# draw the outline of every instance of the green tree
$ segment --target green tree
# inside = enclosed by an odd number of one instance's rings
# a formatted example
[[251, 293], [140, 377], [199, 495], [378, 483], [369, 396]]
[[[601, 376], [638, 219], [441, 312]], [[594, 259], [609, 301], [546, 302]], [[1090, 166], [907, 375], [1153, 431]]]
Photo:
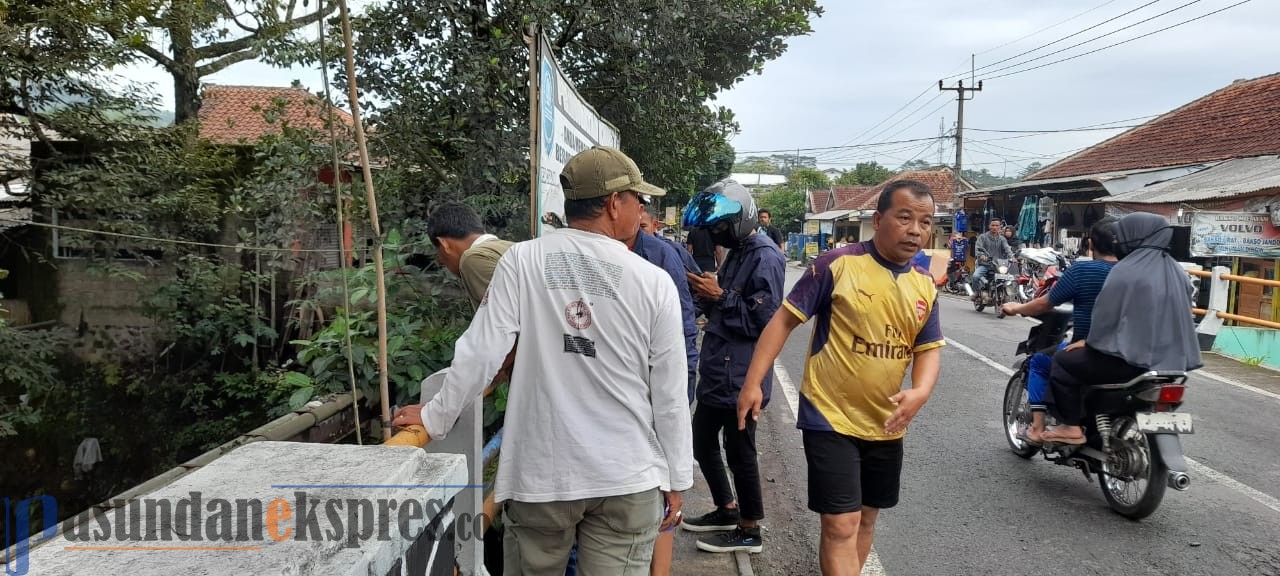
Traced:
[[754, 156], [746, 158], [741, 162], [733, 166], [733, 171], [739, 173], [762, 174], [781, 174], [782, 172], [778, 165], [774, 163], [771, 159], [765, 157]]
[[1044, 169], [1044, 166], [1039, 161], [1028, 164], [1019, 174], [1017, 180], [1024, 180], [1036, 173]]
[[[150, 62], [165, 70], [173, 79], [175, 119], [178, 123], [196, 116], [200, 107], [200, 80], [239, 62], [258, 59], [273, 63], [287, 64], [315, 58], [314, 43], [304, 41], [298, 32], [336, 10], [335, 0], [289, 0], [88, 0], [36, 0], [18, 3], [18, 8], [6, 14], [0, 7], [0, 16], [5, 20], [4, 39], [30, 62], [38, 62], [69, 88], [67, 95], [76, 96], [86, 83], [74, 81], [77, 72], [88, 69], [96, 76], [105, 68], [127, 62]], [[34, 91], [35, 85], [26, 84], [27, 91]], [[38, 53], [52, 48], [52, 54]], [[33, 79], [41, 75], [27, 72]]]
[[979, 170], [964, 170], [963, 175], [964, 179], [978, 188], [982, 188], [1002, 185], [1016, 182], [1017, 178], [1008, 178], [995, 175], [990, 173], [986, 168]]
[[899, 168], [899, 172], [914, 171], [927, 170], [931, 169], [933, 165], [924, 160], [915, 159], [905, 163]]
[[670, 190], [691, 190], [715, 162], [714, 153], [737, 128], [731, 111], [707, 102], [785, 51], [787, 37], [810, 33], [809, 18], [822, 12], [814, 0], [723, 2], [711, 0], [590, 0], [572, 3], [550, 0], [450, 3], [392, 0], [371, 6], [357, 25], [360, 83], [374, 99], [370, 111], [377, 116], [376, 150], [383, 150], [413, 171], [411, 188], [431, 191], [430, 202], [485, 194], [504, 198], [513, 216], [527, 205], [528, 53], [523, 36], [529, 24], [540, 23], [560, 63], [585, 99], [620, 130], [622, 146], [653, 182]]
[[801, 232], [805, 211], [805, 195], [804, 191], [787, 187], [778, 187], [762, 196], [757, 200], [758, 208], [768, 210], [772, 216], [773, 224], [786, 232]]
[[895, 174], [892, 170], [873, 161], [871, 162], [865, 162], [856, 164], [853, 170], [844, 172], [836, 181], [836, 184], [843, 185], [866, 185], [873, 186], [882, 183]]
[[787, 187], [794, 191], [805, 192], [809, 190], [817, 190], [830, 188], [831, 182], [826, 174], [815, 169], [807, 168], [802, 168], [794, 171], [788, 176]]
[[[122, 127], [144, 123], [141, 118], [150, 104], [136, 87], [124, 82], [110, 82], [105, 71], [133, 60], [132, 53], [124, 46], [97, 32], [94, 23], [118, 23], [119, 17], [111, 5], [130, 6], [130, 1], [110, 2], [103, 0], [28, 0], [16, 3], [0, 1], [0, 113], [15, 115], [20, 121], [0, 123], [0, 137], [48, 142], [55, 136], [93, 142], [107, 135], [125, 141], [131, 137]], [[25, 161], [4, 169], [26, 169]]]

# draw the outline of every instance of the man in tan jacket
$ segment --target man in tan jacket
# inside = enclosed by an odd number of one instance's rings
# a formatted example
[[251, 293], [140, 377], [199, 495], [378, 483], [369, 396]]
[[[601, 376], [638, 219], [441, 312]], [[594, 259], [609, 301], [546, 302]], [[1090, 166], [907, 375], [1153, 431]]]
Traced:
[[491, 234], [486, 233], [479, 215], [468, 206], [458, 203], [441, 206], [432, 213], [428, 222], [428, 235], [437, 252], [438, 261], [462, 280], [474, 308], [482, 301], [500, 257], [512, 246], [512, 242], [501, 240]]

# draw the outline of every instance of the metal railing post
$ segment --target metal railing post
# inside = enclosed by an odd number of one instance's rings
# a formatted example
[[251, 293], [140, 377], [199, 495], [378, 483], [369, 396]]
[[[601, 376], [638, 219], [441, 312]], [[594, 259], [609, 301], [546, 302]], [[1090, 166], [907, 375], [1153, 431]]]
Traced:
[[[1230, 282], [1222, 276], [1229, 275], [1231, 270], [1222, 266], [1214, 266], [1208, 283], [1209, 297], [1207, 312], [1197, 326], [1197, 334], [1202, 351], [1211, 350], [1214, 340], [1225, 322], [1218, 314], [1227, 312], [1230, 289]], [[1205, 288], [1202, 284], [1201, 289]]]

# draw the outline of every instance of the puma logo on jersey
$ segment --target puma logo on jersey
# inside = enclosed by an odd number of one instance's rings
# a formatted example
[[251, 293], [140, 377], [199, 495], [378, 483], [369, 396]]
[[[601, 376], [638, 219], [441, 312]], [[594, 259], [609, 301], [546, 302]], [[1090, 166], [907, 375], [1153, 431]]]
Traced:
[[875, 295], [873, 294], [868, 293], [859, 288], [860, 289], [856, 289], [857, 292], [868, 299], [869, 300], [873, 299]]

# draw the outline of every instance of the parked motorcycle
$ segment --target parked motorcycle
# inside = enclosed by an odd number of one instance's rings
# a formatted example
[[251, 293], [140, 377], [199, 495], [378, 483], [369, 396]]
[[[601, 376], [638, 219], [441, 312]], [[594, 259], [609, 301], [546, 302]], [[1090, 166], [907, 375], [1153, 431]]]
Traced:
[[972, 299], [976, 311], [981, 312], [988, 306], [993, 306], [999, 319], [1005, 317], [1000, 307], [1005, 303], [1010, 301], [1016, 277], [1009, 273], [1010, 260], [999, 259], [986, 267], [986, 277], [980, 281], [981, 287], [976, 296], [971, 285], [965, 283], [966, 294]]
[[1069, 261], [1060, 253], [1050, 248], [1023, 248], [1018, 255], [1022, 263], [1019, 277], [1016, 282], [1015, 297], [1020, 303], [1026, 303], [1044, 293], [1044, 283], [1050, 277], [1056, 277], [1069, 265]]
[[1013, 453], [1026, 460], [1041, 452], [1049, 462], [1079, 469], [1089, 481], [1096, 474], [1105, 499], [1112, 510], [1135, 521], [1148, 516], [1158, 508], [1169, 486], [1181, 492], [1189, 488], [1190, 479], [1178, 434], [1192, 434], [1192, 416], [1180, 411], [1187, 380], [1187, 373], [1178, 371], [1148, 372], [1126, 382], [1100, 382], [1090, 387], [1085, 396], [1087, 444], [1077, 446], [1047, 443], [1042, 446], [1032, 444], [1024, 438], [1032, 420], [1026, 385], [1030, 355], [1047, 348], [1055, 348], [1064, 341], [1071, 326], [1070, 307], [1061, 307], [1040, 318], [1041, 324], [1031, 328], [1027, 339], [1018, 345], [1016, 371], [1006, 386], [1002, 411], [1006, 439]]
[[967, 269], [961, 264], [952, 261], [949, 265], [943, 287], [948, 293], [955, 294], [966, 294], [965, 286], [969, 285], [970, 279], [970, 275]]

